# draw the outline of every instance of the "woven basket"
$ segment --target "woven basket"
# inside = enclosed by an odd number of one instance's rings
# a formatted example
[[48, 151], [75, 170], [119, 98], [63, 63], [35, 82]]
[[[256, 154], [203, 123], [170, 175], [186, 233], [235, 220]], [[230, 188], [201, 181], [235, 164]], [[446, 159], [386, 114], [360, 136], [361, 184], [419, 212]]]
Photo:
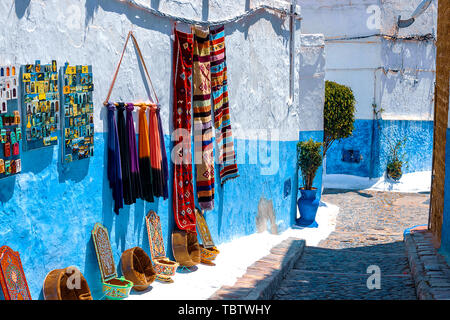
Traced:
[[[91, 294], [87, 281], [79, 270], [75, 267], [70, 267], [63, 269], [56, 269], [48, 273], [44, 281], [43, 289], [44, 299], [47, 300], [93, 300]], [[79, 282], [75, 279], [71, 279], [72, 276], [79, 277]]]
[[181, 266], [186, 267], [191, 267], [196, 265], [200, 263], [200, 248], [198, 242], [196, 233], [189, 232], [182, 230], [173, 230], [172, 235], [172, 247], [173, 255], [175, 259]]
[[133, 289], [137, 291], [142, 291], [148, 288], [153, 281], [154, 281], [156, 277], [156, 273], [153, 268], [151, 260], [144, 250], [139, 247], [134, 247], [123, 252], [122, 257], [122, 272], [126, 279], [132, 281], [134, 285]]

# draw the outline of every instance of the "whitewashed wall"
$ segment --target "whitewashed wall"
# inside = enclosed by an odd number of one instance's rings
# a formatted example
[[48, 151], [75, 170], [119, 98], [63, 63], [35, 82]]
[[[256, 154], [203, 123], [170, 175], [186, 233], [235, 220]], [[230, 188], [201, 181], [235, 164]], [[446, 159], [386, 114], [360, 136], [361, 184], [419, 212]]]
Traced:
[[[128, 31], [133, 29], [140, 44], [162, 107], [163, 123], [168, 124], [171, 101], [171, 64], [172, 44], [171, 40], [172, 26], [168, 19], [158, 17], [117, 0], [46, 0], [20, 1], [6, 0], [0, 2], [0, 10], [3, 22], [0, 26], [0, 61], [4, 64], [10, 63], [23, 64], [39, 60], [43, 63], [56, 59], [60, 67], [68, 60], [71, 64], [93, 64], [95, 95], [95, 128], [97, 132], [106, 131], [105, 108], [101, 108]], [[229, 85], [233, 127], [237, 137], [248, 138], [241, 129], [283, 128], [281, 138], [290, 140], [298, 137], [299, 121], [296, 117], [289, 117], [287, 103], [289, 96], [289, 21], [272, 12], [263, 11], [238, 23], [226, 25], [226, 40], [229, 71]], [[206, 1], [202, 0], [186, 1], [143, 1], [135, 1], [142, 6], [154, 8], [166, 13], [201, 20], [221, 20], [236, 16], [262, 3], [284, 8], [289, 8], [289, 1]], [[147, 98], [142, 72], [133, 46], [131, 42], [125, 55], [115, 88], [111, 100], [139, 101]], [[169, 132], [169, 126], [164, 124], [165, 134]], [[181, 29], [188, 27], [180, 24]], [[297, 49], [301, 42], [297, 40]]]
[[[407, 20], [421, 1], [415, 0], [297, 0], [302, 8], [303, 21], [301, 30], [305, 33], [324, 33], [326, 40], [326, 79], [336, 81], [351, 87], [357, 101], [356, 119], [373, 119], [372, 102], [386, 109], [382, 118], [389, 119], [431, 120], [433, 115], [433, 99], [435, 48], [434, 42], [422, 42], [398, 40], [394, 41], [377, 37], [359, 39], [337, 40], [341, 39], [382, 34], [403, 37], [429, 34], [436, 35], [437, 1], [434, 1], [424, 14], [417, 18], [412, 26], [401, 29], [396, 28], [398, 15]], [[394, 69], [402, 71], [385, 73], [381, 69]]]
[[301, 66], [299, 69], [299, 89], [298, 93], [300, 116], [299, 118], [302, 131], [323, 131], [323, 108], [325, 96], [325, 64], [326, 62], [324, 36], [321, 34], [309, 35], [302, 35], [301, 40], [301, 48], [298, 54], [298, 60]]

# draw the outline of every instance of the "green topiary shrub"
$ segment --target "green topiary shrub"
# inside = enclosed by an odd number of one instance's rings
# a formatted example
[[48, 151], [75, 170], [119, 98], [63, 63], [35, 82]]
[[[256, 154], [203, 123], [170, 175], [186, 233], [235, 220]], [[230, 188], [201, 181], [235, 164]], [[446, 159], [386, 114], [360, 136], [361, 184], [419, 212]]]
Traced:
[[355, 115], [354, 117], [355, 109], [355, 104], [356, 102], [352, 91], [349, 87], [330, 81], [326, 81], [325, 86], [324, 122], [324, 132], [323, 155], [325, 156], [327, 151], [331, 146], [334, 141], [349, 137], [352, 133], [354, 128]]
[[322, 153], [321, 148], [323, 144], [320, 142], [316, 142], [311, 139], [310, 140], [297, 143], [297, 162], [298, 166], [301, 170], [303, 185], [304, 189], [311, 190], [314, 178], [318, 169], [322, 164]]

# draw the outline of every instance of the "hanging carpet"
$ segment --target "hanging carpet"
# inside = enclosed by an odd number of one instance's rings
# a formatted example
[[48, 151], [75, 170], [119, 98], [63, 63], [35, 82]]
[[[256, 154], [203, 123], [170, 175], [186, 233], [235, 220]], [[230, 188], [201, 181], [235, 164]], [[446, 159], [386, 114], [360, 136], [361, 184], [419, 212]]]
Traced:
[[193, 35], [179, 31], [174, 28], [173, 63], [174, 68], [173, 83], [173, 131], [174, 148], [172, 152], [172, 159], [174, 163], [173, 192], [173, 204], [174, 218], [177, 229], [195, 231], [196, 223], [194, 209], [194, 199], [192, 179], [192, 166], [191, 143], [190, 139], [191, 131], [191, 86], [192, 70], [193, 48]]
[[212, 135], [211, 93], [210, 54], [209, 32], [196, 27], [194, 31], [193, 68], [193, 97], [194, 127], [195, 162], [196, 166], [196, 185], [199, 205], [204, 210], [212, 210], [214, 207], [214, 160]]
[[210, 30], [211, 66], [211, 71], [212, 93], [214, 109], [215, 127], [217, 150], [217, 159], [220, 172], [220, 176], [221, 184], [230, 179], [238, 177], [238, 172], [232, 132], [228, 96], [227, 74], [226, 53], [225, 47], [224, 26], [220, 26], [214, 30]]

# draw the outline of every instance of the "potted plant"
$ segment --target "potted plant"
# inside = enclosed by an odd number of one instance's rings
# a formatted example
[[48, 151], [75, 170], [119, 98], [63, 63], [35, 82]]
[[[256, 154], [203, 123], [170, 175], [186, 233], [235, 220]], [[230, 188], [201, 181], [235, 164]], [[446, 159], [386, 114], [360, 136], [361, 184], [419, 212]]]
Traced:
[[316, 196], [317, 194], [317, 189], [312, 186], [318, 169], [322, 164], [322, 143], [313, 141], [311, 138], [310, 140], [297, 143], [297, 164], [301, 172], [303, 187], [299, 188], [301, 195], [297, 203], [300, 214], [300, 218], [296, 222], [297, 226], [306, 227], [316, 227], [319, 225], [315, 222], [315, 218], [319, 204], [319, 201]]
[[386, 171], [387, 177], [395, 181], [399, 181], [401, 178], [403, 173], [402, 171], [402, 167], [408, 162], [403, 160], [405, 155], [404, 153], [402, 154], [399, 153], [400, 149], [405, 142], [406, 142], [406, 137], [405, 139], [397, 141], [397, 143], [392, 147], [391, 145], [391, 154], [388, 160]]

